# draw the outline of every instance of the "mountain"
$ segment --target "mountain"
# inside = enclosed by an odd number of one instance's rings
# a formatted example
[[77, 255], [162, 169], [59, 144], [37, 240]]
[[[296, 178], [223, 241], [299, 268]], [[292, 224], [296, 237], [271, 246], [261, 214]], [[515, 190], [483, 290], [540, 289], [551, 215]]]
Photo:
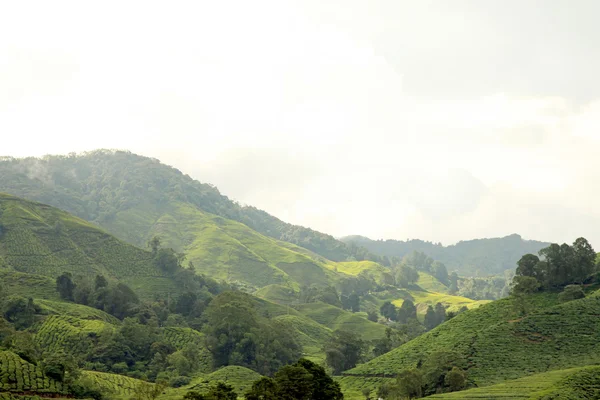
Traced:
[[223, 195], [212, 185], [200, 183], [176, 169], [163, 164], [157, 160], [122, 151], [100, 150], [79, 155], [16, 159], [9, 157], [0, 157], [0, 190], [17, 196], [55, 206], [106, 228], [118, 237], [140, 246], [145, 246], [150, 234], [148, 226], [156, 222], [156, 218], [164, 215], [162, 207], [174, 202], [191, 206], [201, 211], [239, 222], [266, 236], [298, 245], [333, 261], [345, 261], [357, 255], [361, 257], [369, 256], [376, 260], [376, 256], [366, 254], [365, 249], [353, 249], [329, 235], [317, 232], [311, 229], [286, 223], [254, 207], [243, 207]]
[[480, 239], [461, 241], [454, 245], [444, 246], [442, 244], [416, 240], [401, 241], [395, 240], [374, 240], [361, 236], [349, 236], [339, 239], [347, 244], [362, 247], [375, 254], [381, 256], [401, 258], [415, 251], [422, 252], [432, 258], [445, 264], [449, 270], [456, 270], [459, 274], [467, 276], [481, 276], [502, 274], [506, 269], [515, 270], [516, 262], [525, 254], [531, 253], [536, 254], [540, 249], [547, 247], [550, 243], [532, 240], [525, 240], [516, 233], [508, 236], [500, 238]]

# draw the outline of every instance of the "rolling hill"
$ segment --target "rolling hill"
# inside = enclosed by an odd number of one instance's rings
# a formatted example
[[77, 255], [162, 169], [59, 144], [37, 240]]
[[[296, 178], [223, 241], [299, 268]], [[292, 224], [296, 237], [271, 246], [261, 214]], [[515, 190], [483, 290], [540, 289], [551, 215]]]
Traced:
[[595, 292], [582, 299], [560, 303], [556, 293], [542, 293], [528, 296], [527, 300], [528, 314], [518, 316], [515, 298], [502, 299], [461, 314], [432, 330], [385, 354], [346, 372], [349, 380], [393, 376], [403, 369], [415, 368], [436, 352], [452, 352], [466, 360], [468, 378], [472, 385], [486, 386], [536, 373], [600, 363], [600, 324], [597, 317], [600, 313], [600, 293]]
[[532, 375], [527, 377], [508, 381], [498, 384], [481, 388], [476, 388], [464, 391], [428, 396], [432, 399], [476, 399], [503, 400], [520, 399], [525, 400], [548, 399], [580, 400], [585, 399], [600, 399], [600, 367], [594, 366], [553, 371]]
[[[118, 237], [138, 246], [145, 246], [150, 233], [145, 226], [157, 221], [155, 212], [165, 205], [175, 201], [188, 204], [204, 212], [239, 222], [266, 236], [301, 246], [334, 261], [344, 261], [356, 256], [378, 258], [362, 249], [355, 249], [329, 235], [306, 228], [289, 224], [253, 207], [243, 207], [221, 194], [214, 186], [201, 183], [173, 168], [161, 163], [157, 160], [122, 151], [100, 150], [79, 155], [16, 159], [9, 157], [0, 157], [0, 190], [17, 196], [55, 206], [104, 227]], [[121, 213], [130, 214], [126, 220]]]
[[[152, 278], [154, 285], [144, 289], [155, 291], [177, 291], [171, 279], [154, 264], [152, 254], [119, 240], [88, 222], [53, 207], [25, 200], [4, 194], [0, 194], [0, 256], [11, 270], [31, 275], [20, 275], [21, 279], [38, 279], [36, 286], [49, 286], [51, 282], [34, 276], [46, 276], [54, 279], [65, 271], [77, 275], [103, 275], [108, 279], [116, 279], [126, 283], [145, 278]], [[11, 274], [11, 288], [19, 287], [18, 274]]]

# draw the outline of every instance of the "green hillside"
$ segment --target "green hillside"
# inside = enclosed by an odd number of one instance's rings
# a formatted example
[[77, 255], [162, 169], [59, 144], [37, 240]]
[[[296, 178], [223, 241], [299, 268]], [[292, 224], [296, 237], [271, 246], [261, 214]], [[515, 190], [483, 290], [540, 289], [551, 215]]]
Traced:
[[576, 368], [546, 372], [481, 388], [476, 388], [464, 391], [430, 396], [431, 399], [473, 399], [506, 400], [518, 399], [527, 400], [554, 399], [574, 400], [587, 399], [600, 399], [600, 366]]
[[16, 393], [33, 392], [38, 393], [43, 396], [47, 396], [56, 395], [60, 397], [67, 394], [67, 388], [60, 382], [46, 376], [41, 368], [36, 365], [26, 361], [13, 352], [0, 350], [0, 392], [12, 392]]
[[[351, 258], [379, 260], [364, 250], [349, 246], [331, 236], [304, 227], [292, 225], [253, 207], [243, 207], [220, 193], [214, 186], [201, 183], [169, 166], [162, 164], [157, 160], [122, 151], [99, 150], [79, 155], [16, 159], [9, 157], [0, 157], [0, 190], [28, 199], [38, 201], [58, 207], [104, 227], [120, 238], [139, 246], [144, 246], [150, 233], [143, 227], [152, 219], [152, 210], [175, 201], [185, 203], [205, 212], [240, 222], [268, 237], [296, 244], [335, 261], [344, 261]], [[129, 214], [127, 219], [123, 219], [123, 213]]]
[[528, 315], [518, 316], [515, 298], [502, 299], [462, 314], [390, 352], [348, 371], [348, 375], [367, 377], [372, 376], [393, 376], [403, 369], [410, 369], [425, 361], [435, 352], [445, 351], [457, 353], [466, 360], [469, 380], [479, 386], [493, 384], [506, 379], [516, 379], [524, 375], [596, 363], [600, 361], [600, 323], [596, 317], [600, 312], [600, 298], [594, 293], [583, 299], [560, 304], [556, 294], [541, 293], [527, 297]]
[[365, 340], [370, 340], [382, 338], [385, 334], [385, 326], [372, 322], [361, 316], [321, 302], [314, 302], [300, 305], [296, 307], [301, 314], [334, 331], [340, 329], [351, 331], [357, 334]]
[[[112, 232], [138, 242], [129, 236], [143, 234], [143, 242], [154, 236], [162, 238], [162, 247], [172, 247], [184, 252], [197, 271], [211, 277], [258, 288], [271, 284], [282, 284], [297, 289], [303, 285], [332, 285], [339, 276], [327, 261], [293, 245], [264, 236], [240, 223], [207, 213], [188, 203], [174, 201], [159, 207], [145, 204], [119, 212], [103, 225]], [[0, 223], [2, 227], [0, 253], [4, 263], [18, 271], [55, 277], [64, 272], [81, 273], [92, 274], [101, 274], [130, 284], [135, 291], [149, 293], [174, 290], [169, 281], [153, 263], [151, 253], [122, 242], [87, 222], [55, 208], [5, 195], [0, 195]]]
[[154, 384], [137, 379], [121, 375], [92, 371], [82, 371], [82, 375], [85, 381], [90, 383], [90, 386], [106, 394], [107, 397], [121, 400], [135, 398], [136, 390], [143, 385], [151, 386]]
[[[170, 291], [174, 289], [172, 282], [154, 263], [152, 253], [137, 248], [118, 239], [89, 223], [60, 210], [43, 204], [31, 202], [8, 195], [0, 194], [0, 255], [6, 265], [19, 272], [46, 276], [54, 278], [66, 271], [73, 274], [90, 275], [101, 274], [110, 279], [117, 279], [126, 283], [149, 277], [153, 278], [156, 284], [151, 291]], [[41, 279], [29, 277], [24, 279], [40, 279], [39, 285], [49, 285]], [[13, 274], [12, 281], [18, 284]]]

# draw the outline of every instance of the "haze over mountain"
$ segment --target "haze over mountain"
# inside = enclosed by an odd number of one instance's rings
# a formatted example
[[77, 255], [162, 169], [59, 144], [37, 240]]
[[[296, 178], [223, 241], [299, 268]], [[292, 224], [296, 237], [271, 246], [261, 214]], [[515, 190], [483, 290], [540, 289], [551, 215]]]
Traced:
[[16, 156], [59, 154], [103, 148], [120, 148], [159, 158], [203, 182], [211, 182], [232, 198], [265, 210], [283, 220], [339, 236], [359, 234], [374, 238], [416, 238], [449, 244], [466, 239], [504, 236], [517, 232], [527, 238], [563, 242], [582, 235], [599, 242], [598, 185], [598, 162], [599, 84], [595, 73], [600, 67], [597, 1], [481, 1], [433, 2], [375, 1], [294, 2], [263, 0], [252, 2], [209, 2], [169, 5], [135, 2], [126, 4], [106, 2], [100, 8], [79, 2], [37, 2], [35, 14], [25, 2], [10, 2], [0, 15], [0, 95], [1, 154]]

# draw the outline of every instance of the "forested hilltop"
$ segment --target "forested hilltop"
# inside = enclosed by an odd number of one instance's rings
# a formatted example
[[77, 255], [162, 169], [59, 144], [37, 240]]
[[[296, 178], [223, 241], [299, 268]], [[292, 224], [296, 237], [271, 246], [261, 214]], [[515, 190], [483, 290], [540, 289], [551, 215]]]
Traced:
[[[0, 191], [58, 207], [89, 221], [105, 226], [116, 219], [119, 213], [136, 207], [155, 208], [174, 202], [188, 203], [209, 213], [240, 222], [265, 235], [301, 246], [334, 261], [345, 261], [350, 259], [382, 261], [378, 256], [367, 254], [366, 250], [351, 247], [329, 235], [307, 228], [286, 223], [254, 207], [243, 207], [221, 194], [216, 187], [195, 180], [176, 169], [161, 163], [157, 160], [122, 151], [98, 150], [89, 153], [19, 159], [8, 157], [0, 158]], [[147, 238], [142, 234], [124, 237], [113, 229], [113, 233], [138, 245], [145, 245]]]
[[533, 240], [524, 240], [519, 234], [514, 234], [500, 238], [480, 239], [461, 241], [454, 245], [444, 246], [440, 243], [434, 243], [416, 239], [404, 241], [396, 240], [374, 240], [361, 236], [348, 236], [340, 239], [353, 248], [362, 247], [379, 256], [391, 258], [401, 258], [415, 251], [424, 253], [436, 260], [442, 262], [451, 270], [456, 270], [460, 275], [471, 276], [501, 275], [507, 270], [513, 270], [516, 263], [523, 254], [530, 253], [536, 253], [541, 249], [549, 245], [549, 243]]

